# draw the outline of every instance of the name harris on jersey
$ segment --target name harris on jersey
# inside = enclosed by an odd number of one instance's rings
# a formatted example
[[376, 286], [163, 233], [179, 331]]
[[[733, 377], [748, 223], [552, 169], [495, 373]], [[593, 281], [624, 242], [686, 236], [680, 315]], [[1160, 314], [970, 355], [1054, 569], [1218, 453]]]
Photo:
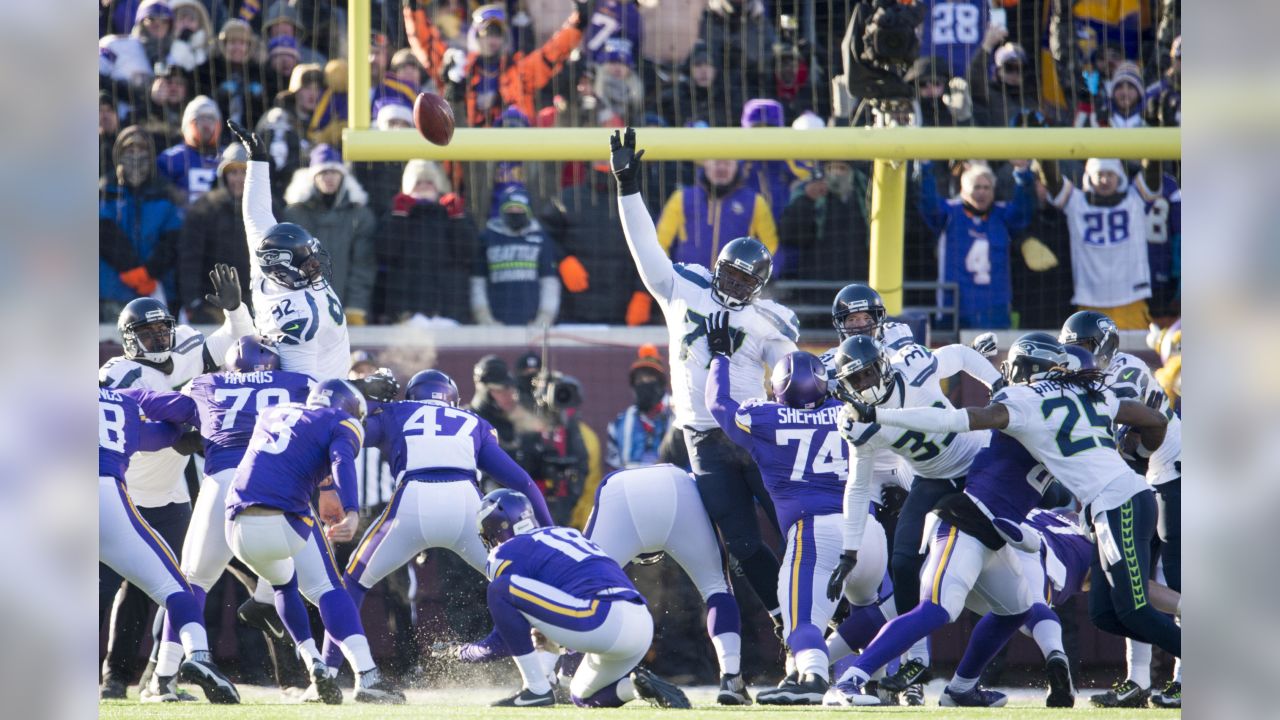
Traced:
[[259, 371], [241, 372], [227, 372], [222, 375], [222, 380], [227, 383], [232, 384], [268, 384], [273, 382], [273, 370], [257, 370]]

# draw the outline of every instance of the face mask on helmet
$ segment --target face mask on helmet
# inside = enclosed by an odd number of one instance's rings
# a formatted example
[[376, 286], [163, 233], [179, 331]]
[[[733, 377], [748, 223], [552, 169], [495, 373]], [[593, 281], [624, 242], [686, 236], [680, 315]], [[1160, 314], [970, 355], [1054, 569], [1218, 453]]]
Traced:
[[879, 320], [873, 312], [863, 311], [854, 311], [846, 310], [833, 316], [833, 322], [839, 335], [842, 340], [855, 335], [868, 335], [878, 339], [880, 325]]
[[1034, 345], [1015, 342], [1006, 359], [1000, 366], [1000, 372], [1009, 384], [1027, 384], [1044, 378], [1053, 370], [1066, 368], [1068, 362], [1063, 352], [1054, 350], [1051, 346]]
[[122, 338], [126, 357], [133, 359], [143, 359], [155, 363], [162, 363], [169, 359], [176, 337], [176, 323], [172, 317], [136, 322], [125, 329]]
[[716, 270], [712, 280], [712, 288], [718, 302], [725, 307], [732, 309], [739, 309], [748, 305], [758, 297], [765, 284], [764, 280], [748, 272], [724, 262], [720, 262], [716, 265]]
[[887, 358], [881, 353], [874, 362], [860, 366], [853, 362], [841, 368], [837, 381], [845, 394], [868, 404], [877, 405], [885, 401], [889, 396], [892, 386], [892, 372]]

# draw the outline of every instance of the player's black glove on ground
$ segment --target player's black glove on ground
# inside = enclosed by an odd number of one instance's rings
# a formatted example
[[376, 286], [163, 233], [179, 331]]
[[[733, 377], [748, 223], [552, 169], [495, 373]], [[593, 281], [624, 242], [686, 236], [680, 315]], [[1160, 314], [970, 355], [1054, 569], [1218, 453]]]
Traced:
[[729, 311], [712, 312], [704, 319], [708, 348], [712, 356], [718, 355], [731, 356], [733, 352], [732, 339], [728, 322]]
[[251, 161], [269, 161], [266, 145], [259, 136], [233, 120], [227, 120], [227, 126], [235, 137], [245, 148]]
[[207, 302], [225, 311], [231, 311], [240, 307], [242, 300], [242, 291], [236, 268], [227, 264], [219, 263], [210, 271], [209, 275], [214, 291], [211, 295], [207, 293], [204, 297]]
[[635, 128], [627, 127], [624, 134], [616, 130], [610, 139], [611, 149], [611, 169], [618, 182], [620, 195], [628, 195], [640, 193], [641, 171], [641, 159], [645, 150], [636, 151]]
[[846, 578], [856, 565], [857, 561], [857, 551], [846, 550], [842, 554], [836, 567], [830, 577], [827, 588], [827, 599], [834, 602], [839, 599], [843, 593], [843, 586]]

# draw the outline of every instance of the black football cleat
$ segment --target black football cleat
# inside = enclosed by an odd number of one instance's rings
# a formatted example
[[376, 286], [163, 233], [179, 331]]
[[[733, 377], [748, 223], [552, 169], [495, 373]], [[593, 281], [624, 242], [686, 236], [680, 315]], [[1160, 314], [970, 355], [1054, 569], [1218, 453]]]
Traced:
[[646, 668], [638, 667], [630, 674], [637, 695], [649, 703], [658, 707], [681, 709], [687, 709], [692, 708], [690, 702], [682, 690], [674, 684], [660, 678]]

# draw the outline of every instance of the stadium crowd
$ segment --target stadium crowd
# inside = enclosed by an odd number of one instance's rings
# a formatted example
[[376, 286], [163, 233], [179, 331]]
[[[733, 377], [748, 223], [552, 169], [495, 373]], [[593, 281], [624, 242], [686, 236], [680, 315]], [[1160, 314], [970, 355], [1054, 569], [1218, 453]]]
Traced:
[[[261, 133], [271, 147], [273, 197], [279, 214], [324, 239], [336, 287], [351, 325], [398, 323], [418, 315], [466, 324], [657, 323], [626, 250], [603, 163], [345, 163], [340, 138], [347, 119], [346, 3], [317, 0], [102, 0], [99, 13], [100, 315], [109, 323], [133, 297], [155, 294], [194, 323], [219, 321], [203, 271], [215, 261], [231, 262], [248, 283], [240, 205], [246, 157], [222, 126], [231, 119]], [[371, 118], [378, 129], [412, 127], [412, 103], [420, 90], [443, 94], [463, 127], [825, 127], [878, 122], [873, 113], [855, 110], [839, 77], [847, 62], [841, 39], [854, 1], [700, 0], [695, 2], [522, 0], [485, 4], [455, 0], [373, 1]], [[1136, 193], [1138, 165], [1104, 163], [1092, 173], [1073, 161], [1047, 176], [1040, 162], [913, 162], [906, 217], [905, 280], [952, 284], [961, 328], [1051, 327], [1068, 304], [1107, 309], [1124, 328], [1146, 329], [1148, 318], [1179, 314], [1180, 167], [1154, 164], [1132, 224], [1075, 227], [1050, 189], [1074, 184], [1090, 202], [1110, 206]], [[926, 126], [1166, 126], [1180, 124], [1179, 2], [1142, 0], [1104, 4], [1015, 0], [927, 1], [923, 5], [920, 56], [904, 73], [915, 94], [911, 115], [886, 120]], [[867, 273], [869, 163], [793, 161], [650, 163], [644, 197], [672, 258], [706, 264], [729, 238], [752, 234], [775, 253], [775, 295], [791, 302], [812, 301]], [[1116, 268], [1114, 244], [1145, 239], [1146, 258], [1128, 252]], [[831, 282], [812, 298], [786, 285], [794, 280]], [[933, 290], [908, 293], [908, 305], [934, 305]], [[1103, 175], [1113, 175], [1111, 198], [1094, 196]]]
[[[185, 324], [223, 323], [215, 263], [236, 268], [245, 304], [253, 301], [244, 201], [249, 153], [226, 127], [229, 120], [254, 130], [268, 147], [273, 214], [321, 239], [331, 265], [328, 280], [342, 307], [334, 320], [349, 326], [421, 322], [541, 327], [545, 324], [662, 324], [628, 249], [607, 162], [348, 162], [340, 135], [348, 120], [346, 2], [334, 0], [101, 0], [99, 16], [100, 318], [112, 323], [135, 297], [156, 296]], [[906, 124], [944, 127], [1137, 127], [1180, 125], [1179, 3], [1171, 0], [1125, 0], [1108, 4], [1039, 0], [917, 0], [924, 9], [919, 58], [903, 72], [914, 93], [908, 114], [886, 117], [866, 111], [836, 78], [848, 67], [842, 42], [854, 0], [688, 0], [515, 0], [486, 4], [456, 0], [373, 0], [371, 117], [379, 131], [413, 127], [412, 105], [419, 92], [436, 92], [452, 102], [459, 127], [827, 127]], [[1180, 167], [1174, 163], [1028, 160], [912, 162], [906, 219], [905, 279], [954, 287], [955, 293], [909, 290], [908, 305], [949, 305], [960, 328], [1057, 328], [1069, 309], [1100, 309], [1128, 330], [1180, 314]], [[723, 244], [743, 235], [756, 237], [775, 256], [768, 294], [789, 303], [824, 306], [804, 323], [830, 329], [829, 300], [837, 288], [868, 277], [869, 162], [795, 159], [785, 161], [648, 162], [642, 192], [663, 250], [675, 261], [712, 266]], [[502, 447], [535, 481], [556, 524], [584, 528], [606, 472], [663, 462], [692, 467], [671, 407], [671, 373], [659, 352], [646, 347], [619, 378], [635, 397], [606, 428], [592, 429], [577, 416], [584, 392], [572, 377], [544, 372], [538, 354], [482, 358], [473, 366], [474, 396], [461, 405], [492, 425]], [[387, 666], [396, 677], [421, 672], [421, 627], [445, 628], [462, 638], [485, 632], [484, 583], [458, 559], [442, 552], [431, 559], [432, 588], [417, 588], [420, 572], [395, 572], [371, 596], [395, 643]], [[701, 677], [714, 672], [714, 657], [687, 642], [704, 622], [694, 589], [667, 563], [638, 569], [646, 597], [671, 610], [654, 641], [675, 675]], [[210, 593], [235, 600], [208, 618], [210, 639], [234, 624], [244, 682], [265, 684], [270, 662], [263, 635], [230, 621], [230, 608], [250, 599], [245, 589], [229, 581]], [[360, 455], [362, 530], [387, 507], [395, 482], [379, 455]], [[139, 644], [115, 637], [104, 667], [104, 687], [128, 684], [137, 673]], [[744, 647], [744, 664], [754, 670], [774, 644], [767, 627]], [[350, 378], [376, 376], [378, 363], [356, 352]], [[299, 670], [275, 663], [280, 685], [308, 685]], [[117, 621], [141, 640], [146, 617]]]

